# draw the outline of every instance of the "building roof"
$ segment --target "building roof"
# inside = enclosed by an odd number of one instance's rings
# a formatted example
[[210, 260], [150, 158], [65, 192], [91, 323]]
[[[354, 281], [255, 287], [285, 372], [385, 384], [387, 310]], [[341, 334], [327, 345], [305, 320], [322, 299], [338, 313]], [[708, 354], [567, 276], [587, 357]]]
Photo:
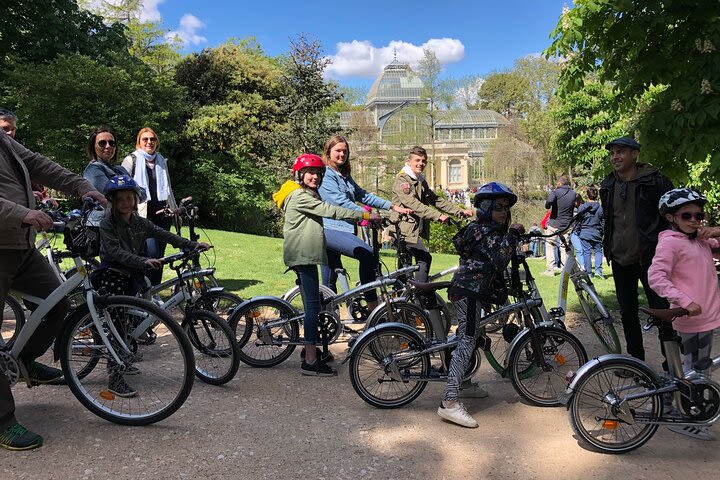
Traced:
[[420, 100], [423, 84], [419, 77], [413, 71], [408, 64], [394, 60], [385, 67], [373, 84], [367, 96], [367, 104], [387, 102], [396, 102], [410, 100]]
[[477, 126], [498, 126], [508, 124], [508, 121], [500, 113], [490, 110], [458, 110], [456, 111], [449, 111], [447, 116], [443, 118], [436, 124], [436, 128], [462, 127]]

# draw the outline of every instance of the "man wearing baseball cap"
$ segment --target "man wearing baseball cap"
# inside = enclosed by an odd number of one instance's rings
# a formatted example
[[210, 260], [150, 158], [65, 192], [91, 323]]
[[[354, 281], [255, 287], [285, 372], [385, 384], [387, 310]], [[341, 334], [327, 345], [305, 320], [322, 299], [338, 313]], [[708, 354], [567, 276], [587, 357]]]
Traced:
[[[669, 308], [668, 302], [656, 294], [648, 285], [648, 270], [655, 252], [659, 233], [667, 224], [658, 211], [658, 203], [661, 196], [673, 187], [671, 181], [651, 165], [638, 162], [641, 146], [633, 137], [625, 136], [610, 141], [605, 147], [609, 152], [613, 170], [600, 184], [600, 195], [605, 217], [603, 246], [605, 254], [612, 267], [617, 299], [619, 303], [626, 342], [627, 353], [641, 360], [645, 359], [641, 327], [638, 315], [638, 280], [642, 283], [650, 308]], [[661, 339], [673, 333], [671, 324], [663, 324], [660, 333]]]

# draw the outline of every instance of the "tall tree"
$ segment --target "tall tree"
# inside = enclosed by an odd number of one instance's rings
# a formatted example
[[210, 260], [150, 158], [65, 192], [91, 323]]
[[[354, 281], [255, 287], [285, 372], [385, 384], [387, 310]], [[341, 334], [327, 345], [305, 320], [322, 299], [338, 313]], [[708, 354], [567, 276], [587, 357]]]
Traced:
[[487, 76], [480, 89], [479, 96], [479, 103], [481, 107], [497, 111], [509, 119], [516, 119], [524, 117], [527, 113], [531, 105], [530, 84], [528, 80], [516, 72], [512, 71], [493, 73]]
[[651, 159], [677, 180], [686, 180], [688, 176], [687, 162], [694, 164], [710, 159], [710, 177], [720, 173], [720, 63], [716, 57], [720, 45], [720, 3], [716, 0], [652, 0], [641, 2], [622, 0], [575, 0], [573, 9], [565, 8], [553, 33], [554, 41], [547, 53], [564, 57], [568, 60], [561, 73], [561, 88], [566, 91], [577, 91], [583, 87], [588, 73], [596, 72], [602, 82], [612, 82], [620, 111], [627, 113], [636, 111], [639, 103], [648, 102], [634, 117], [632, 128], [637, 129], [643, 148], [642, 157]]

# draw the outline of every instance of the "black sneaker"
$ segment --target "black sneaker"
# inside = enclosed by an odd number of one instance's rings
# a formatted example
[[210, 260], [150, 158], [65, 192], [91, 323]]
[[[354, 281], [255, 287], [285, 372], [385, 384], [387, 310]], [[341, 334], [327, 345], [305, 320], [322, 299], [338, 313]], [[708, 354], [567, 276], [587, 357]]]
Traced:
[[314, 364], [309, 364], [302, 360], [301, 369], [301, 374], [309, 376], [323, 376], [328, 377], [337, 375], [337, 371], [326, 364], [317, 360]]
[[[34, 385], [57, 383], [63, 376], [62, 370], [45, 365], [36, 361], [31, 361], [26, 366], [30, 381]], [[24, 378], [20, 377], [20, 381], [24, 381]]]
[[43, 444], [43, 438], [39, 435], [28, 430], [17, 422], [0, 433], [0, 447], [10, 450], [17, 451], [30, 450], [39, 447]]
[[125, 382], [123, 374], [117, 373], [112, 373], [109, 378], [108, 387], [108, 391], [118, 396], [125, 398], [129, 398], [133, 397], [137, 395], [137, 390], [136, 390]]
[[[335, 359], [333, 354], [329, 351], [325, 355], [319, 347], [316, 347], [316, 354], [317, 358], [320, 358], [321, 362], [328, 363], [333, 362]], [[306, 355], [305, 347], [303, 347], [300, 354], [302, 359], [304, 360]]]

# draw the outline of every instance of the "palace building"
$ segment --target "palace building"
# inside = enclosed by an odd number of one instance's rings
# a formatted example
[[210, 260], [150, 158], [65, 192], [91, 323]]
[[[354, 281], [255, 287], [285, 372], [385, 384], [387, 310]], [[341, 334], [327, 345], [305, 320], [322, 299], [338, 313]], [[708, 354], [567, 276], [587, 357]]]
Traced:
[[366, 104], [362, 110], [339, 112], [340, 126], [349, 133], [354, 168], [359, 168], [361, 176], [366, 184], [375, 176], [374, 182], [378, 185], [380, 176], [394, 176], [412, 146], [421, 145], [427, 150], [429, 164], [425, 172], [426, 179], [433, 189], [441, 186], [450, 190], [472, 188], [486, 181], [485, 157], [491, 144], [498, 136], [498, 131], [510, 123], [501, 114], [490, 110], [447, 110], [430, 107], [429, 100], [422, 98], [423, 83], [407, 63], [402, 63], [396, 60], [386, 66], [369, 91]]

